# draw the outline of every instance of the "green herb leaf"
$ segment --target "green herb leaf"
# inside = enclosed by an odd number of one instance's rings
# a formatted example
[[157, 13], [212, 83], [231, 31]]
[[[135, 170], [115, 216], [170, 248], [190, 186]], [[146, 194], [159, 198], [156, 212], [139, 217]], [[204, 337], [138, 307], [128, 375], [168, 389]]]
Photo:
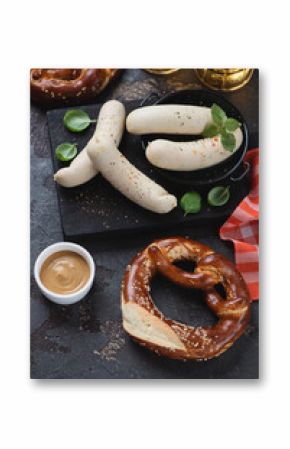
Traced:
[[214, 103], [211, 108], [211, 113], [213, 121], [216, 125], [220, 126], [224, 125], [225, 122], [227, 118], [227, 116], [223, 109], [216, 104]]
[[209, 204], [212, 206], [222, 206], [227, 203], [230, 197], [229, 186], [225, 187], [221, 186], [217, 186], [213, 188], [208, 192], [208, 194], [207, 199]]
[[236, 139], [234, 135], [235, 134], [224, 132], [224, 130], [221, 134], [221, 141], [223, 146], [226, 151], [228, 151], [232, 152], [234, 149], [236, 145]]
[[208, 123], [202, 133], [203, 137], [213, 137], [218, 135], [220, 131], [220, 128], [216, 125], [212, 123], [209, 124]]
[[86, 129], [92, 122], [96, 122], [96, 120], [91, 120], [88, 114], [85, 112], [81, 110], [70, 110], [65, 113], [63, 120], [63, 122], [66, 128], [73, 132], [80, 132]]
[[185, 214], [184, 213], [185, 216], [190, 213], [196, 213], [200, 211], [201, 209], [201, 197], [199, 193], [194, 191], [190, 192], [188, 192], [183, 195], [180, 201], [180, 205], [183, 210], [184, 210]]
[[76, 144], [67, 143], [63, 143], [58, 146], [55, 151], [56, 158], [61, 161], [69, 161], [73, 159], [76, 156], [77, 152]]
[[220, 129], [220, 133], [221, 137], [224, 136], [226, 138], [228, 134], [228, 133], [225, 127], [221, 127]]
[[224, 125], [226, 130], [230, 132], [232, 132], [236, 130], [240, 125], [240, 124], [236, 119], [232, 118], [227, 118]]

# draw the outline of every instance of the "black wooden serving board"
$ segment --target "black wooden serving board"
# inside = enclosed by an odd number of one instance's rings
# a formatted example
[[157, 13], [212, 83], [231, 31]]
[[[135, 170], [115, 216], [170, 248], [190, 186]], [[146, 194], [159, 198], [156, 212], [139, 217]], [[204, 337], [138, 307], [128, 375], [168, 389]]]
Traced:
[[[61, 218], [65, 239], [76, 239], [89, 236], [103, 236], [109, 233], [116, 234], [189, 225], [198, 225], [215, 221], [222, 222], [228, 217], [248, 191], [248, 184], [246, 178], [239, 182], [232, 183], [230, 188], [231, 194], [230, 201], [223, 207], [211, 207], [207, 205], [206, 198], [208, 187], [198, 189], [202, 196], [203, 201], [202, 210], [197, 214], [191, 214], [185, 217], [182, 210], [179, 206], [168, 214], [157, 214], [146, 210], [128, 200], [111, 186], [99, 173], [95, 178], [83, 185], [75, 188], [63, 188], [57, 184], [57, 188]], [[187, 186], [179, 186], [172, 183], [165, 178], [152, 167], [146, 159], [141, 144], [141, 138], [125, 132], [119, 149], [137, 168], [163, 186], [171, 193], [175, 194], [178, 199], [187, 191], [191, 189]], [[82, 133], [71, 133], [63, 126], [63, 117], [67, 109], [48, 110], [47, 115], [54, 172], [68, 164], [57, 161], [54, 154], [56, 146], [64, 142], [77, 143], [79, 151], [84, 147], [94, 131], [94, 123]], [[101, 104], [78, 107], [87, 112], [91, 118], [97, 118]], [[127, 114], [132, 110], [140, 106], [141, 100], [124, 103]]]

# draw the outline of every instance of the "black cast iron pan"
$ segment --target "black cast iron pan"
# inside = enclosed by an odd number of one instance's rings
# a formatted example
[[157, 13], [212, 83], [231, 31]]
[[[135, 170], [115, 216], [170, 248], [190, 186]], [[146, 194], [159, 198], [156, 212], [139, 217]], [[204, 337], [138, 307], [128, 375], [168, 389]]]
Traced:
[[[236, 107], [224, 98], [213, 92], [205, 90], [180, 90], [165, 95], [161, 97], [157, 94], [153, 93], [148, 96], [142, 101], [141, 106], [147, 106], [157, 104], [172, 104], [193, 105], [211, 107], [213, 103], [218, 104], [226, 113], [228, 117], [232, 117], [238, 120], [241, 124], [241, 128], [243, 135], [243, 141], [239, 149], [234, 152], [229, 158], [213, 166], [188, 172], [184, 171], [173, 171], [162, 169], [152, 166], [160, 174], [176, 184], [181, 184], [201, 186], [212, 184], [229, 179], [232, 181], [240, 181], [246, 174], [249, 167], [246, 163], [243, 168], [243, 159], [248, 147], [248, 128], [242, 115]], [[161, 138], [176, 141], [190, 141], [199, 139], [202, 136], [196, 136], [168, 134], [148, 134], [141, 136], [141, 140], [144, 151], [150, 141]]]

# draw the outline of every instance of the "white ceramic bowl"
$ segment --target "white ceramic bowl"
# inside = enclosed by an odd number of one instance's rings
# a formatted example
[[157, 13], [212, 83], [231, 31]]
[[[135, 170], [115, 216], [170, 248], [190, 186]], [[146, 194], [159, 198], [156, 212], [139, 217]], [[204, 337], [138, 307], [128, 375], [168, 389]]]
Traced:
[[[68, 305], [73, 304], [79, 301], [85, 297], [91, 288], [94, 280], [95, 274], [95, 265], [92, 257], [86, 249], [79, 245], [73, 243], [67, 242], [60, 242], [51, 245], [44, 249], [39, 255], [36, 260], [34, 267], [34, 276], [38, 286], [44, 296], [53, 302], [59, 304], [64, 305]], [[81, 289], [76, 292], [69, 294], [59, 294], [51, 291], [46, 288], [41, 281], [40, 276], [40, 271], [42, 266], [44, 262], [50, 255], [60, 251], [71, 251], [76, 253], [80, 255], [85, 259], [89, 266], [90, 271], [90, 275], [88, 281]]]

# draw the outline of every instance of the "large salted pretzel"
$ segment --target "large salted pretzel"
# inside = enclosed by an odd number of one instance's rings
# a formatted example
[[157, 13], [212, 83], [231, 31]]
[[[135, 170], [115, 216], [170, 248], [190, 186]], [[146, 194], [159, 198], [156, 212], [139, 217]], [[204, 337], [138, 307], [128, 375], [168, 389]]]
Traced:
[[117, 73], [118, 69], [31, 69], [30, 77], [31, 93], [31, 99], [36, 102], [47, 106], [63, 104], [74, 104], [86, 102], [96, 97], [107, 85], [110, 81]]
[[[205, 360], [218, 356], [230, 347], [244, 332], [250, 317], [250, 304], [248, 290], [241, 275], [230, 261], [203, 244], [181, 237], [175, 237], [154, 241], [133, 259], [132, 263], [128, 266], [123, 280], [121, 297], [123, 321], [124, 328], [137, 342], [161, 355], [177, 359], [186, 359]], [[192, 327], [167, 318], [157, 309], [150, 295], [150, 281], [157, 271], [175, 283], [188, 288], [195, 288], [203, 290], [206, 303], [219, 319], [213, 327]], [[174, 261], [191, 260], [196, 263], [196, 269], [191, 273], [183, 270], [174, 265]], [[221, 283], [225, 292], [225, 299], [220, 295], [215, 287]]]

